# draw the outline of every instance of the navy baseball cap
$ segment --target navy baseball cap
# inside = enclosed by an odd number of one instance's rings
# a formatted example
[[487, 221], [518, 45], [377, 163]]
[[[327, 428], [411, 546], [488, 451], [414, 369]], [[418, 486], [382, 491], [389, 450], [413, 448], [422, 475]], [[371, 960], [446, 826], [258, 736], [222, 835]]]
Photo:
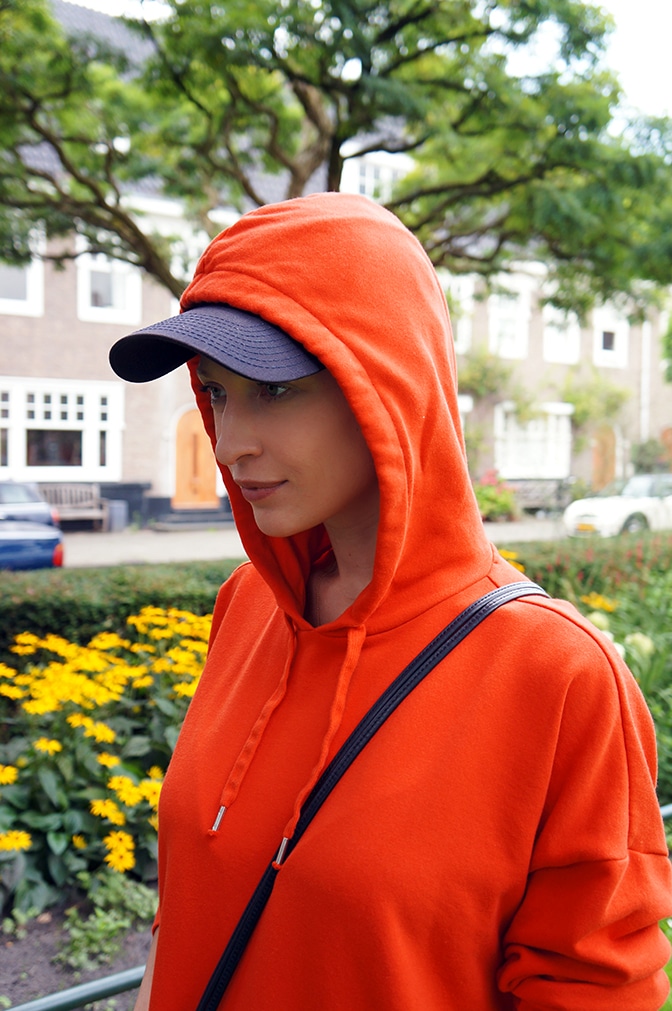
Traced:
[[151, 381], [169, 373], [197, 355], [203, 355], [243, 377], [260, 382], [283, 382], [303, 378], [324, 369], [322, 363], [281, 329], [255, 314], [218, 303], [208, 303], [191, 308], [180, 314], [138, 330], [118, 340], [110, 350], [109, 359], [114, 372], [127, 381], [139, 383]]

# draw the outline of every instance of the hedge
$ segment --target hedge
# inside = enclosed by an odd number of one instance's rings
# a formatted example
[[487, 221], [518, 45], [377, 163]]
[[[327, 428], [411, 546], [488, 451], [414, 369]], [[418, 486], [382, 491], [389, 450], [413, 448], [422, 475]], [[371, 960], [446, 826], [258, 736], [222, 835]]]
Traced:
[[126, 618], [147, 606], [184, 609], [198, 615], [211, 613], [220, 585], [240, 562], [232, 560], [219, 561], [94, 568], [41, 570], [30, 572], [4, 572], [0, 574], [0, 662], [11, 663], [9, 648], [16, 634], [28, 631], [40, 636], [55, 633], [81, 646], [101, 631], [122, 632]]

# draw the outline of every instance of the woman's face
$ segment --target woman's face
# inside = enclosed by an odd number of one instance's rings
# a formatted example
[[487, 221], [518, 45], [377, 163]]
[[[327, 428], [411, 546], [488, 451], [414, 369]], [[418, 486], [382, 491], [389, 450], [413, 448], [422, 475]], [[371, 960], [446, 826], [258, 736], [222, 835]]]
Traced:
[[268, 536], [287, 537], [323, 523], [331, 533], [353, 534], [377, 523], [379, 499], [377, 479], [371, 454], [349, 405], [332, 375], [326, 369], [309, 377], [284, 384], [261, 383], [241, 377], [203, 356], [196, 371], [204, 389], [210, 394], [215, 423], [217, 460], [227, 467], [245, 499], [250, 503], [259, 529]]

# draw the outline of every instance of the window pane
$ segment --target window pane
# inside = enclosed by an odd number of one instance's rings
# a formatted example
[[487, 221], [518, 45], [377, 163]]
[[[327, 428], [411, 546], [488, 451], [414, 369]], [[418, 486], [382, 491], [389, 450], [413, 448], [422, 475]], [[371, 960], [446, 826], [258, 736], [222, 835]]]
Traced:
[[27, 466], [81, 466], [82, 452], [82, 433], [78, 431], [27, 430]]
[[98, 307], [113, 307], [113, 297], [112, 274], [109, 272], [104, 272], [92, 270], [90, 274], [91, 294], [91, 305]]
[[12, 266], [0, 262], [0, 298], [26, 301], [27, 297], [27, 268]]

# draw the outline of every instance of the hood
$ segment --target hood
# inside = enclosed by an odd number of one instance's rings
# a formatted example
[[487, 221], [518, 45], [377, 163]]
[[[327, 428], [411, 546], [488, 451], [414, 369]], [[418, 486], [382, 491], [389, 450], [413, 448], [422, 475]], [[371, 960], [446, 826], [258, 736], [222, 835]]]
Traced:
[[[369, 633], [395, 627], [484, 576], [492, 563], [492, 548], [486, 538], [469, 478], [457, 402], [456, 362], [446, 300], [432, 265], [418, 242], [396, 217], [366, 197], [325, 192], [263, 207], [247, 214], [213, 240], [204, 253], [180, 304], [183, 310], [204, 302], [221, 302], [252, 312], [279, 326], [321, 360], [342, 387], [372, 452], [380, 486], [381, 512], [373, 579], [333, 628], [366, 627]], [[290, 538], [267, 538], [256, 526], [251, 508], [222, 467], [237, 527], [248, 555], [275, 594], [279, 605], [296, 625], [302, 626], [306, 578], [314, 561], [329, 547], [326, 532], [322, 526]], [[192, 381], [204, 422], [214, 444], [214, 423], [208, 396], [201, 393], [195, 376]]]

